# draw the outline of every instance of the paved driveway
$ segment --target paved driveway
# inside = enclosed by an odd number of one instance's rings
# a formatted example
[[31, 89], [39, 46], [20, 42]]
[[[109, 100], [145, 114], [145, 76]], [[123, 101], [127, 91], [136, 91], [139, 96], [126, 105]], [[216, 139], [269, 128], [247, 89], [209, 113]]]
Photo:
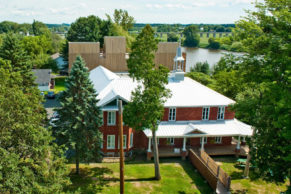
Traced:
[[54, 99], [47, 99], [46, 97], [44, 104], [44, 106], [47, 112], [49, 120], [51, 118], [54, 111], [52, 111], [56, 108], [60, 107], [60, 104], [57, 97]]

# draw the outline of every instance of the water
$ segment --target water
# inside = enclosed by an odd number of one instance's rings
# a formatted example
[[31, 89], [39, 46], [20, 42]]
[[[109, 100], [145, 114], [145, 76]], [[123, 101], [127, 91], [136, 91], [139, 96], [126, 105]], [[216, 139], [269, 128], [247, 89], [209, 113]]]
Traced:
[[[183, 47], [181, 51], [186, 52], [186, 72], [189, 72], [191, 67], [193, 67], [195, 66], [197, 62], [203, 62], [207, 61], [210, 67], [211, 70], [213, 67], [220, 59], [222, 57], [226, 54], [232, 53], [234, 52], [230, 52], [222, 50], [213, 50], [201, 48], [189, 48]], [[239, 53], [234, 53], [235, 55], [239, 55]]]

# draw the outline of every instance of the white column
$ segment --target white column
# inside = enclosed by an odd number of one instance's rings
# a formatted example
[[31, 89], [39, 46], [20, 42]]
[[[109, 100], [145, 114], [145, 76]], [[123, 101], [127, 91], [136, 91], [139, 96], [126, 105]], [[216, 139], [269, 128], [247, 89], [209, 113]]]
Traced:
[[238, 150], [240, 150], [240, 138], [242, 137], [238, 136], [238, 140], [236, 148]]
[[202, 137], [202, 139], [201, 150], [205, 151], [204, 150], [204, 138], [206, 137]]
[[183, 143], [183, 147], [182, 151], [186, 151], [186, 138], [184, 136]]
[[151, 139], [153, 138], [149, 138], [148, 141], [148, 152], [151, 152]]
[[243, 136], [243, 138], [242, 142], [246, 142], [246, 136]]

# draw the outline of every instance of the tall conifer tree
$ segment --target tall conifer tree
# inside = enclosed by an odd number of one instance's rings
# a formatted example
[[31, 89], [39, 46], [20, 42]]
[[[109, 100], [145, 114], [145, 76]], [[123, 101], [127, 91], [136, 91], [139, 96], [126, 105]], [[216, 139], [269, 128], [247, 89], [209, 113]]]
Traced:
[[32, 69], [32, 65], [30, 61], [29, 57], [25, 50], [22, 47], [20, 39], [16, 34], [15, 34], [10, 33], [5, 35], [2, 44], [0, 48], [0, 56], [2, 59], [10, 61], [11, 66], [13, 72], [20, 72], [21, 75], [23, 79], [23, 85], [29, 87], [33, 85], [34, 85], [33, 78], [33, 74], [31, 70]]
[[71, 150], [75, 152], [74, 156], [76, 164], [76, 173], [79, 174], [79, 165], [80, 161], [88, 162], [99, 158], [100, 154], [101, 132], [100, 134], [99, 128], [101, 125], [101, 112], [98, 106], [97, 94], [89, 77], [89, 73], [82, 58], [78, 55], [73, 65], [69, 76], [66, 81], [67, 82], [66, 89], [60, 96], [61, 107], [58, 111], [60, 118], [56, 123], [54, 130], [54, 135], [56, 136], [58, 143], [66, 145]]

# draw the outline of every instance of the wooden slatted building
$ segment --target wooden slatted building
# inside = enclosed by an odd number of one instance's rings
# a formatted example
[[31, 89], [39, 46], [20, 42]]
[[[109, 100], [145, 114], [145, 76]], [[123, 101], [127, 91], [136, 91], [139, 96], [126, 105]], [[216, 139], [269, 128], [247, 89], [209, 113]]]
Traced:
[[[70, 70], [75, 59], [77, 55], [81, 55], [85, 61], [89, 70], [91, 70], [100, 65], [114, 72], [125, 72], [128, 70], [127, 65], [128, 53], [126, 53], [126, 41], [125, 37], [119, 36], [105, 36], [104, 39], [104, 46], [103, 51], [101, 51], [99, 42], [69, 42], [69, 70]], [[171, 70], [173, 70], [174, 59], [178, 45], [178, 42], [160, 42], [158, 45], [158, 49], [155, 56], [155, 64], [161, 64], [167, 66]], [[185, 59], [186, 58], [185, 53], [183, 53]]]

